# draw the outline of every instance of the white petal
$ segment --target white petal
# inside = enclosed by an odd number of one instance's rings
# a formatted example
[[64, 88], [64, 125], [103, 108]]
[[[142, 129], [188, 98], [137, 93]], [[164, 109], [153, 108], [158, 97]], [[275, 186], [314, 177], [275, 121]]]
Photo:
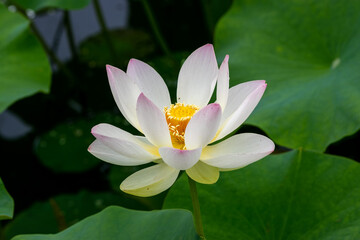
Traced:
[[163, 163], [161, 163], [141, 170], [133, 174], [128, 177], [121, 183], [120, 188], [123, 191], [130, 194], [143, 197], [147, 197], [155, 195], [160, 193], [166, 190], [171, 187], [177, 178], [180, 171], [170, 167]]
[[191, 168], [186, 170], [186, 172], [190, 178], [191, 178], [195, 181], [204, 184], [211, 184], [216, 183], [219, 177], [219, 169], [215, 167], [206, 164], [201, 161], [199, 161], [198, 163]]
[[110, 86], [113, 96], [118, 107], [122, 114], [126, 119], [130, 123], [141, 132], [140, 126], [136, 116], [136, 104], [140, 91], [138, 87], [133, 80], [129, 78], [127, 74], [121, 70], [113, 66], [107, 65], [106, 68]]
[[130, 59], [127, 69], [127, 73], [135, 82], [139, 88], [141, 92], [143, 92], [158, 108], [162, 109], [166, 106], [170, 106], [171, 102], [169, 92], [167, 86], [162, 78], [152, 67], [145, 63], [136, 59]]
[[216, 59], [213, 47], [210, 43], [199, 48], [192, 53], [185, 61], [181, 68], [178, 79], [177, 94], [177, 102], [188, 104], [193, 104], [198, 106], [201, 108], [206, 105], [209, 101], [213, 92], [218, 74], [218, 68]]
[[198, 161], [200, 157], [201, 153], [201, 148], [190, 150], [182, 150], [170, 147], [162, 147], [164, 148], [159, 148], [159, 152], [164, 162], [174, 168], [180, 170], [185, 170], [190, 168], [195, 165]]
[[158, 147], [155, 146], [150, 142], [149, 141], [146, 137], [140, 136], [135, 136], [137, 140], [141, 142], [142, 143], [141, 145], [142, 147], [153, 155], [159, 157], [160, 155], [158, 151]]
[[267, 85], [264, 80], [257, 80], [240, 84], [233, 87], [229, 90], [228, 102], [224, 110], [219, 130], [217, 136], [214, 140], [218, 140], [224, 137], [239, 127], [248, 117], [254, 109], [260, 100], [265, 90]]
[[150, 144], [145, 143], [140, 137], [133, 136], [133, 135], [119, 128], [113, 126], [109, 124], [102, 123], [97, 125], [92, 128], [91, 132], [97, 139], [101, 141], [110, 148], [115, 151], [121, 154], [130, 158], [134, 158], [147, 160], [151, 160], [158, 159], [159, 155], [156, 147]]
[[138, 120], [145, 136], [152, 144], [158, 147], [162, 147], [166, 146], [168, 147], [172, 146], [170, 134], [167, 123], [165, 118], [165, 114], [153, 103], [152, 103], [142, 92], [138, 98], [136, 109]]
[[201, 157], [201, 161], [212, 166], [220, 168], [237, 168], [244, 167], [268, 155], [273, 151], [275, 146], [273, 142], [268, 138], [264, 136], [258, 134], [248, 133], [244, 133], [233, 136], [226, 140], [215, 145], [211, 146], [207, 146], [203, 151]]
[[184, 138], [185, 136], [185, 143], [186, 149], [192, 149], [201, 148], [205, 146], [214, 138], [219, 127], [222, 113], [220, 105], [216, 103], [208, 105], [197, 112], [190, 120], [186, 128]]
[[143, 164], [148, 163], [152, 161], [152, 159], [136, 158], [125, 156], [115, 151], [106, 145], [101, 141], [97, 139], [89, 146], [88, 150], [91, 154], [100, 159], [106, 162], [113, 164], [124, 166], [134, 166]]
[[217, 90], [216, 95], [217, 93], [217, 98], [216, 102], [219, 103], [223, 111], [224, 111], [225, 107], [227, 103], [228, 98], [229, 86], [229, 69], [228, 65], [229, 55], [226, 55], [221, 65], [219, 70], [219, 74], [217, 84]]

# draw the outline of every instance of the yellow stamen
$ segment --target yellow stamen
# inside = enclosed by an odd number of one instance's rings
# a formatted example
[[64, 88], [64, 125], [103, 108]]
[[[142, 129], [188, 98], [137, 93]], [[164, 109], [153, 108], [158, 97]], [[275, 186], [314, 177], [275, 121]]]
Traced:
[[164, 107], [165, 115], [168, 124], [172, 142], [174, 148], [183, 149], [185, 149], [185, 145], [184, 136], [186, 127], [191, 118], [199, 109], [200, 108], [194, 105], [186, 105], [182, 103], [176, 103], [175, 105], [173, 104], [169, 107]]

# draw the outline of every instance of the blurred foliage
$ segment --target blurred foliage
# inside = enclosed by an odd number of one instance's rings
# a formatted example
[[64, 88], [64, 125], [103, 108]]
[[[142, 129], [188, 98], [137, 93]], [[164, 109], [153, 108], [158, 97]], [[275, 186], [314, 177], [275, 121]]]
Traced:
[[111, 31], [110, 34], [116, 52], [120, 53], [115, 63], [112, 63], [111, 58], [111, 51], [104, 51], [104, 49], [109, 50], [107, 43], [101, 34], [91, 37], [81, 44], [79, 48], [81, 60], [83, 62], [89, 64], [90, 67], [103, 67], [107, 64], [111, 64], [118, 67], [122, 69], [126, 68], [129, 59], [134, 58], [142, 59], [154, 53], [155, 49], [155, 45], [150, 35], [146, 32], [139, 30], [129, 29], [121, 30]]
[[[160, 0], [156, 1], [149, 1], [150, 6], [153, 11], [160, 29], [163, 34], [165, 39], [168, 44], [170, 49], [174, 51], [181, 51], [185, 49], [191, 51], [208, 42], [212, 42], [213, 35], [212, 34], [213, 30], [209, 31], [209, 26], [215, 27], [213, 23], [223, 15], [227, 10], [233, 0], [206, 0], [202, 1], [184, 0], [180, 2], [169, 0]], [[130, 16], [130, 26], [136, 28], [144, 29], [151, 32], [151, 27], [142, 5], [144, 0], [129, 0], [131, 10], [132, 9]], [[205, 22], [207, 19], [211, 21], [210, 23]], [[202, 6], [204, 2], [207, 6]]]
[[360, 46], [360, 1], [339, 2], [334, 0], [318, 1], [284, 1], [280, 0], [260, 1], [236, 1], [230, 10], [218, 24], [215, 40], [216, 48], [220, 54], [230, 53], [230, 71], [231, 85], [255, 79], [266, 79], [269, 86], [257, 109], [247, 122], [262, 128], [278, 144], [291, 148], [303, 147], [309, 149], [323, 152], [328, 145], [346, 136], [353, 134], [359, 129], [360, 115], [360, 70], [359, 66], [360, 54], [358, 50]]
[[45, 92], [49, 92], [50, 82], [50, 67], [45, 52], [37, 39], [30, 30], [29, 26], [30, 22], [17, 13], [9, 12], [1, 2], [0, 5], [0, 63], [0, 113], [8, 107], [12, 103], [19, 99], [33, 94], [39, 91]]
[[[199, 198], [204, 224], [204, 230], [209, 239], [231, 239], [235, 236], [239, 239], [290, 239], [294, 240], [301, 239], [313, 240], [332, 239], [360, 239], [360, 231], [359, 219], [360, 213], [360, 167], [358, 163], [348, 159], [325, 154], [302, 150], [269, 156], [245, 168], [229, 172], [222, 172], [219, 181], [212, 185], [198, 185]], [[165, 200], [164, 208], [183, 208], [191, 210], [192, 206], [186, 174], [174, 184]]]
[[0, 177], [0, 220], [9, 219], [11, 219], [13, 216], [14, 206], [14, 202], [10, 195], [8, 193]]
[[40, 161], [46, 166], [56, 172], [79, 172], [86, 171], [98, 165], [100, 161], [84, 150], [89, 146], [94, 139], [90, 132], [92, 127], [101, 122], [105, 122], [122, 128], [123, 129], [127, 129], [131, 128], [129, 123], [120, 116], [109, 113], [101, 113], [92, 118], [80, 119], [73, 122], [63, 123], [57, 126], [48, 132], [41, 136], [35, 145], [35, 151]]
[[99, 240], [97, 239], [107, 240], [120, 239], [118, 240], [139, 239], [149, 239], [149, 236], [154, 236], [153, 239], [166, 239], [170, 240], [181, 239], [197, 239], [192, 219], [192, 216], [190, 212], [185, 210], [164, 210], [147, 212], [135, 211], [113, 206], [107, 208], [101, 212], [92, 216], [60, 233], [55, 235], [21, 235], [12, 239], [15, 240], [63, 240], [67, 239], [90, 240]]
[[230, 7], [233, 1], [231, 0], [221, 0], [223, 1], [215, 0], [201, 0], [203, 13], [208, 29], [208, 30], [212, 36], [213, 35], [215, 30], [215, 27], [217, 23], [222, 16]]
[[25, 9], [30, 9], [36, 11], [43, 10], [41, 9], [48, 8], [58, 8], [67, 10], [78, 9], [85, 7], [92, 1], [90, 0], [75, 0], [77, 1], [69, 0], [30, 0], [32, 1], [26, 0], [11, 0], [10, 2], [18, 5]]
[[99, 160], [93, 157], [84, 151], [94, 139], [89, 132], [89, 130], [93, 125], [86, 121], [81, 121], [67, 123], [59, 125], [49, 132], [43, 135], [35, 145], [36, 153], [40, 161], [46, 166], [56, 172], [79, 172], [88, 170], [96, 166], [99, 162]]

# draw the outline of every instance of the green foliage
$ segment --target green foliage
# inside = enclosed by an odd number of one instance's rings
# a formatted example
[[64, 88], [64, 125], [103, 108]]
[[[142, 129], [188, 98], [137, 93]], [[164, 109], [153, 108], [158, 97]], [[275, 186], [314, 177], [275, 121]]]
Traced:
[[360, 58], [360, 2], [355, 0], [345, 1], [328, 0], [324, 1], [271, 0], [271, 1], [255, 0], [257, 1], [235, 1], [229, 12], [218, 23], [215, 36], [215, 43], [218, 57], [230, 53], [230, 73], [231, 85], [255, 79], [265, 79], [268, 83], [268, 88], [257, 109], [251, 116], [248, 122], [261, 128], [278, 144], [291, 148], [303, 147], [310, 150], [324, 151], [329, 144], [339, 140], [345, 136], [355, 133], [360, 127], [360, 70], [359, 66]]
[[52, 130], [42, 136], [36, 147], [36, 154], [44, 165], [56, 172], [80, 172], [88, 170], [99, 164], [99, 160], [94, 157], [86, 151], [87, 147], [90, 145], [94, 138], [90, 133], [90, 130], [92, 126], [90, 123], [80, 119], [79, 121], [71, 123], [65, 123], [57, 126]]
[[[82, 61], [89, 64], [90, 67], [105, 67], [106, 64], [111, 64], [117, 67], [122, 69], [126, 68], [129, 59], [134, 58], [143, 59], [149, 55], [154, 53], [155, 47], [154, 43], [150, 35], [144, 31], [128, 29], [126, 30], [120, 30], [112, 31], [109, 33], [114, 45], [115, 50], [118, 56], [115, 62], [111, 62], [111, 53], [107, 44], [107, 42], [103, 37], [102, 33], [98, 34], [87, 39], [81, 44], [79, 48], [81, 60]], [[104, 49], [109, 50], [104, 52]]]
[[81, 191], [80, 193], [76, 194], [59, 195], [44, 202], [38, 202], [34, 204], [29, 208], [15, 216], [14, 220], [7, 225], [4, 232], [5, 239], [10, 239], [14, 236], [20, 234], [29, 234], [36, 233], [43, 234], [56, 233], [79, 222], [86, 217], [96, 213], [111, 205], [120, 205], [126, 207], [133, 207], [134, 205], [130, 200], [122, 197], [118, 194], [106, 192], [101, 193], [93, 193], [85, 191]]
[[14, 206], [14, 202], [10, 195], [8, 193], [0, 177], [0, 220], [9, 219], [11, 219], [13, 216]]
[[[209, 239], [280, 239], [284, 238], [293, 240], [302, 239], [312, 240], [333, 239], [360, 239], [360, 182], [359, 178], [360, 172], [359, 164], [348, 159], [340, 157], [307, 151], [292, 151], [287, 153], [270, 156], [245, 168], [235, 171], [222, 173], [218, 182], [212, 185], [204, 185], [198, 184], [199, 197], [205, 230]], [[182, 177], [173, 187], [165, 200], [164, 208], [181, 208], [192, 209], [191, 201], [188, 193], [189, 189], [186, 177]]]
[[192, 219], [191, 213], [184, 210], [163, 210], [148, 212], [129, 210], [118, 207], [108, 207], [103, 211], [88, 218], [69, 228], [64, 231], [54, 235], [19, 235], [12, 240], [63, 240], [67, 239], [90, 240], [112, 240], [116, 239], [120, 240], [139, 239], [165, 239], [169, 240], [182, 239], [197, 239]]
[[34, 35], [30, 32], [28, 20], [16, 13], [9, 12], [5, 6], [0, 3], [0, 32], [1, 30], [0, 42], [0, 113], [11, 104], [17, 100], [40, 91], [45, 92], [49, 92], [50, 82], [50, 75], [51, 73], [49, 63], [46, 55], [41, 45]]
[[99, 160], [86, 151], [88, 147], [95, 139], [91, 134], [91, 128], [97, 124], [104, 122], [112, 124], [123, 129], [133, 131], [131, 126], [120, 115], [116, 115], [109, 113], [102, 113], [97, 115], [89, 121], [89, 119], [80, 119], [74, 122], [63, 123], [57, 126], [53, 129], [42, 136], [35, 146], [36, 153], [42, 163], [55, 172], [81, 172], [89, 170], [99, 164]]
[[71, 0], [11, 0], [15, 3], [21, 6], [22, 8], [27, 9], [31, 9], [36, 11], [41, 10], [45, 8], [53, 7], [62, 9], [67, 10], [84, 8], [85, 7], [89, 4], [91, 0], [75, 0], [77, 1]]
[[233, 0], [202, 0], [203, 13], [206, 20], [206, 23], [209, 31], [211, 35], [213, 35], [215, 28], [216, 24], [221, 16], [229, 9]]

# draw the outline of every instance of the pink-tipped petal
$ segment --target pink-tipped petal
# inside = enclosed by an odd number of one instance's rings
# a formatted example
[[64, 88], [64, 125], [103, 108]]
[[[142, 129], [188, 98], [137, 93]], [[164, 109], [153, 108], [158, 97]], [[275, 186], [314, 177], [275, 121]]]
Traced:
[[150, 158], [142, 158], [140, 153], [139, 155], [135, 157], [131, 157], [123, 155], [109, 147], [101, 141], [97, 139], [89, 146], [88, 150], [91, 154], [100, 159], [106, 162], [117, 165], [124, 166], [135, 166], [145, 164], [154, 161]]
[[142, 197], [148, 197], [156, 195], [166, 190], [171, 187], [176, 180], [179, 173], [179, 171], [163, 163], [161, 163], [141, 170], [133, 174], [128, 177], [121, 183], [120, 188], [123, 191], [129, 194]]
[[167, 122], [166, 121], [164, 113], [142, 93], [141, 93], [138, 99], [136, 108], [137, 116], [139, 122], [144, 134], [149, 141], [154, 145], [158, 147], [168, 147], [172, 146], [172, 144]]
[[157, 148], [150, 144], [145, 143], [145, 142], [140, 140], [140, 137], [133, 136], [133, 135], [119, 128], [113, 126], [109, 124], [102, 123], [97, 125], [92, 128], [92, 133], [98, 140], [102, 142], [108, 147], [122, 155], [127, 157], [132, 158], [147, 160], [151, 160], [158, 159]]
[[219, 130], [216, 139], [213, 141], [221, 139], [239, 127], [248, 117], [255, 108], [263, 95], [267, 85], [264, 80], [257, 80], [243, 83], [235, 86], [230, 89], [227, 104], [224, 110]]
[[200, 159], [205, 163], [212, 166], [224, 169], [226, 168], [231, 169], [244, 167], [258, 160], [259, 160], [273, 152], [275, 146], [273, 142], [268, 138], [264, 136], [258, 134], [248, 133], [244, 133], [233, 136], [226, 140], [215, 145], [204, 148]]
[[192, 149], [201, 148], [207, 145], [215, 136], [220, 124], [221, 118], [222, 113], [220, 105], [215, 103], [208, 105], [197, 112], [190, 120], [186, 128], [184, 138], [185, 136], [185, 143], [186, 149]]
[[126, 73], [133, 79], [140, 90], [142, 92], [159, 108], [162, 109], [166, 106], [168, 106], [171, 104], [169, 91], [163, 79], [152, 67], [145, 63], [139, 60], [135, 59], [131, 59], [129, 62]]
[[187, 175], [195, 181], [204, 184], [211, 184], [216, 183], [219, 178], [219, 169], [215, 167], [206, 164], [201, 161], [199, 161], [191, 168], [186, 170]]
[[229, 55], [226, 55], [220, 67], [219, 72], [217, 84], [217, 90], [216, 94], [217, 98], [216, 102], [219, 103], [223, 111], [224, 111], [225, 107], [227, 103], [228, 98], [229, 86], [229, 69], [228, 65]]
[[140, 126], [136, 116], [136, 105], [137, 99], [140, 93], [139, 89], [135, 82], [131, 79], [129, 77], [126, 73], [119, 69], [110, 65], [107, 65], [106, 68], [110, 86], [112, 94], [119, 109], [128, 122], [130, 123], [141, 132]]
[[170, 166], [176, 169], [181, 170], [185, 170], [190, 168], [195, 165], [198, 161], [200, 157], [201, 153], [201, 148], [190, 150], [182, 150], [170, 147], [162, 147], [164, 148], [159, 148], [159, 152], [164, 162]]
[[211, 44], [206, 44], [193, 52], [185, 61], [181, 68], [178, 79], [177, 94], [177, 102], [181, 102], [187, 104], [193, 104], [202, 107], [206, 105], [209, 101], [213, 92], [218, 74], [218, 68], [216, 59], [213, 47]]

